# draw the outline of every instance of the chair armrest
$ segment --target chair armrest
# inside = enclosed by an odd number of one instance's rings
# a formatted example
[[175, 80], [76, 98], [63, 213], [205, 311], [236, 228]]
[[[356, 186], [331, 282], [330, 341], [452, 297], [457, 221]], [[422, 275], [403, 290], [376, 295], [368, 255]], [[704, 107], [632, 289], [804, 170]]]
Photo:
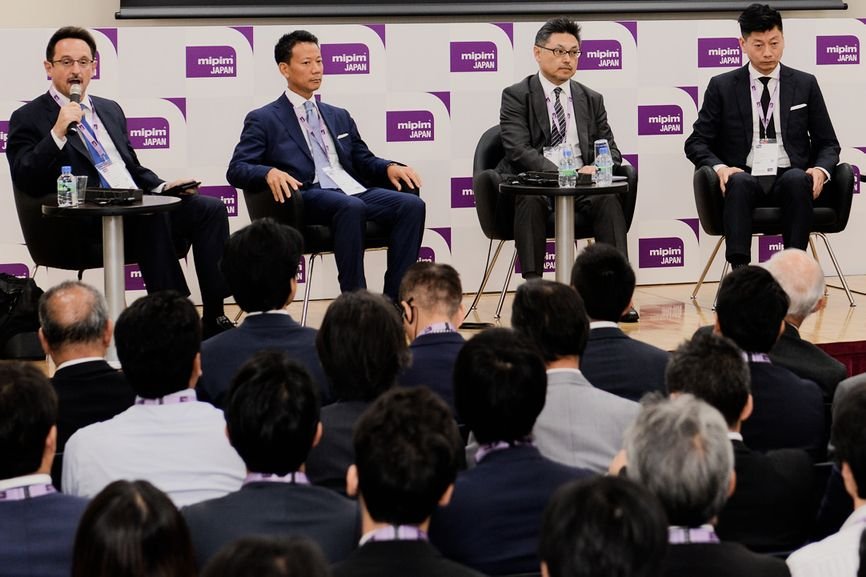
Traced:
[[[499, 188], [501, 177], [497, 172], [491, 169], [487, 169], [473, 175], [473, 190], [476, 211], [482, 230], [487, 238], [499, 240], [513, 238], [513, 209], [512, 207], [510, 221], [507, 215], [502, 214], [504, 199], [501, 199]], [[513, 207], [513, 202], [508, 204]]]
[[275, 201], [269, 187], [255, 188], [242, 190], [250, 219], [255, 220], [267, 217], [273, 218], [279, 222], [289, 225], [301, 231], [304, 223], [303, 191], [294, 192], [291, 197], [281, 204]]
[[723, 217], [724, 202], [717, 173], [709, 166], [701, 166], [694, 172], [693, 183], [695, 201], [698, 214], [703, 230], [709, 235], [720, 236], [724, 234]]
[[837, 231], [843, 231], [847, 225], [851, 210], [855, 184], [853, 168], [847, 163], [841, 163], [836, 166], [831, 179], [818, 201], [821, 205], [833, 208], [837, 216], [837, 221], [833, 228]]
[[636, 202], [638, 186], [638, 174], [636, 168], [631, 165], [614, 165], [613, 174], [617, 176], [625, 176], [628, 187], [627, 193], [621, 197], [622, 201], [622, 208], [626, 226], [626, 231], [630, 230], [636, 206]]

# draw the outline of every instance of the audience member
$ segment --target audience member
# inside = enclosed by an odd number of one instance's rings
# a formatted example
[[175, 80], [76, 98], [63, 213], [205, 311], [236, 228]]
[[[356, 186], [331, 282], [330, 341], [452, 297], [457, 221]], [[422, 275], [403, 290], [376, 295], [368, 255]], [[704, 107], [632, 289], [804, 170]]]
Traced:
[[91, 501], [83, 515], [76, 535], [71, 577], [189, 577], [195, 575], [193, 552], [187, 527], [182, 517], [168, 496], [147, 481], [120, 481], [111, 482]]
[[31, 365], [15, 362], [0, 362], [0, 574], [9, 576], [68, 577], [76, 528], [87, 503], [84, 499], [58, 493], [51, 483], [50, 473], [57, 440], [56, 422], [58, 411], [57, 398], [48, 380], [39, 369]]
[[866, 386], [861, 385], [851, 391], [835, 413], [832, 429], [832, 443], [835, 449], [835, 457], [840, 466], [845, 489], [854, 501], [854, 510], [837, 533], [792, 553], [787, 562], [794, 577], [854, 577], [857, 573], [860, 562], [859, 552], [862, 532], [866, 518], [866, 454]]
[[362, 290], [342, 294], [328, 307], [317, 336], [317, 349], [324, 369], [331, 382], [336, 402], [322, 409], [320, 418], [324, 429], [322, 440], [310, 453], [306, 464], [307, 474], [313, 483], [345, 492], [346, 469], [355, 461], [352, 444], [352, 430], [359, 417], [373, 400], [395, 384], [398, 373], [407, 365], [409, 357], [406, 339], [397, 311], [386, 298]]
[[311, 486], [304, 472], [304, 462], [310, 450], [320, 439], [322, 434], [316, 390], [307, 371], [284, 352], [259, 352], [243, 366], [235, 378], [229, 393], [225, 415], [229, 440], [246, 464], [247, 476], [240, 491], [184, 508], [182, 512], [190, 528], [198, 566], [202, 567], [222, 547], [240, 537], [251, 535], [303, 535], [317, 542], [331, 562], [342, 560], [353, 550], [360, 534], [358, 509], [355, 503], [326, 488]]
[[403, 325], [410, 343], [411, 363], [398, 378], [399, 385], [408, 386], [425, 385], [442, 397], [454, 411], [454, 398], [452, 382], [454, 363], [466, 340], [457, 331], [465, 312], [462, 303], [463, 292], [459, 274], [451, 265], [438, 263], [418, 262], [410, 267], [403, 279], [400, 288], [400, 305], [403, 311]]
[[294, 537], [267, 537], [257, 536], [240, 539], [222, 548], [203, 570], [200, 577], [330, 577], [330, 571], [327, 562], [318, 547], [306, 538]]
[[108, 364], [105, 357], [112, 338], [113, 324], [109, 316], [106, 302], [102, 294], [89, 285], [76, 281], [66, 281], [50, 288], [40, 299], [39, 308], [40, 329], [38, 335], [43, 348], [57, 368], [51, 380], [58, 399], [58, 425], [57, 454], [51, 471], [54, 485], [61, 486], [62, 456], [67, 440], [81, 427], [109, 419], [133, 405], [135, 394], [121, 372]]
[[799, 331], [802, 324], [809, 315], [822, 309], [826, 304], [824, 275], [820, 266], [816, 260], [800, 249], [790, 248], [774, 254], [764, 266], [781, 286], [789, 298], [789, 305], [785, 320], [784, 330], [779, 339], [768, 353], [773, 363], [787, 368], [802, 378], [813, 381], [822, 388], [826, 400], [831, 400], [838, 383], [847, 377], [847, 367], [813, 344], [801, 338]]
[[658, 497], [667, 515], [669, 525], [669, 547], [661, 575], [668, 577], [701, 575], [705, 577], [741, 577], [745, 575], [768, 577], [790, 575], [784, 562], [778, 559], [751, 552], [741, 544], [719, 540], [712, 525], [735, 486], [734, 458], [726, 424], [721, 414], [711, 406], [684, 393], [671, 400], [662, 400], [646, 404], [626, 436], [625, 447], [628, 475]]
[[588, 321], [581, 297], [573, 288], [563, 284], [539, 279], [525, 283], [518, 288], [512, 308], [512, 324], [517, 331], [527, 336], [541, 351], [547, 370], [547, 399], [535, 425], [533, 432], [538, 448], [545, 457], [572, 466], [586, 468], [599, 472], [606, 471], [612, 459], [621, 448], [624, 431], [637, 415], [639, 406], [633, 402], [594, 387], [582, 372], [582, 367], [588, 331]]
[[716, 408], [725, 419], [734, 452], [736, 479], [736, 490], [727, 501], [718, 518], [717, 533], [722, 539], [739, 542], [756, 551], [786, 551], [800, 546], [805, 540], [815, 509], [811, 501], [812, 461], [804, 451], [797, 449], [781, 449], [762, 454], [752, 450], [744, 443], [741, 431], [742, 423], [749, 418], [753, 408], [749, 368], [738, 347], [727, 338], [711, 333], [699, 333], [675, 350], [667, 369], [666, 378], [670, 394], [688, 393]]
[[617, 323], [632, 307], [632, 299], [636, 281], [634, 273], [625, 255], [612, 246], [602, 243], [594, 243], [579, 253], [572, 270], [571, 283], [583, 299], [590, 322], [589, 338], [581, 360], [581, 369], [589, 380], [598, 388], [637, 402], [646, 392], [664, 392], [664, 372], [669, 356], [667, 352], [646, 343], [631, 338], [620, 329]]
[[767, 270], [754, 266], [742, 266], [723, 278], [717, 297], [715, 330], [732, 339], [748, 358], [754, 407], [751, 418], [742, 425], [742, 432], [746, 445], [755, 450], [763, 452], [780, 448], [799, 448], [807, 450], [816, 460], [822, 458], [826, 448], [826, 438], [823, 393], [814, 382], [800, 378], [789, 370], [773, 363], [768, 355], [783, 329], [788, 307], [788, 296]]
[[232, 379], [242, 365], [257, 352], [263, 350], [284, 350], [307, 369], [320, 389], [322, 402], [330, 402], [330, 391], [315, 349], [316, 330], [298, 325], [285, 308], [293, 301], [297, 288], [297, 272], [303, 252], [303, 238], [297, 230], [268, 218], [256, 220], [233, 234], [226, 243], [220, 269], [236, 302], [247, 315], [236, 330], [224, 332], [202, 342], [202, 375], [197, 386], [199, 397], [211, 401], [215, 406], [223, 408]]
[[136, 393], [135, 405], [111, 419], [79, 429], [68, 441], [63, 461], [63, 491], [76, 495], [92, 496], [116, 479], [146, 479], [168, 494], [177, 505], [181, 506], [220, 496], [239, 488], [244, 476], [244, 465], [225, 437], [225, 422], [222, 412], [208, 404], [197, 401], [194, 389], [200, 373], [200, 346], [201, 330], [197, 312], [191, 302], [173, 290], [146, 295], [133, 303], [119, 317], [115, 331], [116, 346], [124, 374]]
[[655, 496], [639, 485], [623, 477], [596, 477], [591, 479], [572, 482], [557, 491], [546, 508], [543, 520], [540, 548], [542, 577], [657, 577], [668, 545], [667, 522], [664, 511]]
[[452, 495], [462, 448], [462, 440], [450, 410], [440, 398], [425, 387], [391, 389], [372, 403], [360, 419], [354, 433], [355, 464], [348, 469], [347, 489], [350, 494], [358, 496], [361, 509], [363, 534], [358, 549], [347, 559], [333, 568], [334, 577], [476, 577], [481, 574], [442, 557], [426, 539], [431, 516], [438, 505], [446, 505]]
[[[477, 465], [459, 475], [451, 503], [435, 512], [431, 525], [430, 539], [446, 557], [488, 574], [501, 575], [536, 571], [539, 565], [538, 548], [541, 514], [556, 488], [573, 479], [591, 475], [590, 471], [566, 466], [544, 457], [532, 443], [533, 425], [545, 404], [546, 384], [543, 361], [530, 342], [509, 329], [491, 329], [477, 335], [468, 342], [458, 356], [454, 376], [457, 409], [479, 445], [475, 458]], [[535, 279], [528, 284], [543, 282]]]

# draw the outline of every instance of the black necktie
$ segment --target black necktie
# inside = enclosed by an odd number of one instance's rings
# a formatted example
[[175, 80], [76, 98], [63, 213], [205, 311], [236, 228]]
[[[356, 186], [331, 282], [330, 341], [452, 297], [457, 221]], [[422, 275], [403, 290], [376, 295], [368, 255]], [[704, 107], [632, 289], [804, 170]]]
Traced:
[[[765, 119], [767, 118], [768, 110], [771, 98], [771, 96], [768, 88], [768, 84], [772, 77], [764, 77], [758, 78], [763, 85], [763, 89], [760, 100]], [[760, 138], [774, 139], [776, 138], [776, 134], [773, 117], [770, 117], [765, 131], [763, 123], [759, 121], [759, 132]]]
[[556, 122], [551, 128], [550, 146], [557, 146], [565, 140], [566, 123], [566, 119], [564, 111], [560, 101], [560, 95], [562, 90], [560, 87], [554, 88], [554, 114]]

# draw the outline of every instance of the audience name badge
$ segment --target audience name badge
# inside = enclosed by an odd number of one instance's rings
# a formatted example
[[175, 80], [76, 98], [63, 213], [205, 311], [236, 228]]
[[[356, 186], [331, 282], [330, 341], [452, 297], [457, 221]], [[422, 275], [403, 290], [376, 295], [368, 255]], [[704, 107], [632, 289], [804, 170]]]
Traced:
[[355, 195], [366, 191], [367, 189], [357, 181], [342, 168], [336, 169], [330, 166], [322, 169], [325, 175], [332, 179], [343, 192], [349, 195]]
[[762, 139], [755, 145], [751, 174], [754, 176], [773, 176], [777, 174], [778, 164], [778, 143], [776, 139]]

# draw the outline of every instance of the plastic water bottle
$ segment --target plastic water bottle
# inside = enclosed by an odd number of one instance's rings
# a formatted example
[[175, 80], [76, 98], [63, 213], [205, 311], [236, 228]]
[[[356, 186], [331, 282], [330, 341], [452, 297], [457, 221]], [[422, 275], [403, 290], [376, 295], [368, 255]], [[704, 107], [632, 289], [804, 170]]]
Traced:
[[595, 181], [597, 185], [604, 186], [608, 186], [612, 184], [613, 180], [613, 162], [608, 143], [606, 139], [595, 140], [596, 159], [595, 157], [596, 175]]
[[560, 187], [567, 188], [575, 188], [577, 180], [577, 172], [575, 160], [573, 155], [573, 151], [570, 146], [563, 146], [559, 164], [558, 177]]
[[61, 173], [57, 180], [57, 203], [59, 207], [71, 207], [77, 205], [77, 186], [75, 178], [72, 174], [71, 170], [71, 166], [62, 166]]

